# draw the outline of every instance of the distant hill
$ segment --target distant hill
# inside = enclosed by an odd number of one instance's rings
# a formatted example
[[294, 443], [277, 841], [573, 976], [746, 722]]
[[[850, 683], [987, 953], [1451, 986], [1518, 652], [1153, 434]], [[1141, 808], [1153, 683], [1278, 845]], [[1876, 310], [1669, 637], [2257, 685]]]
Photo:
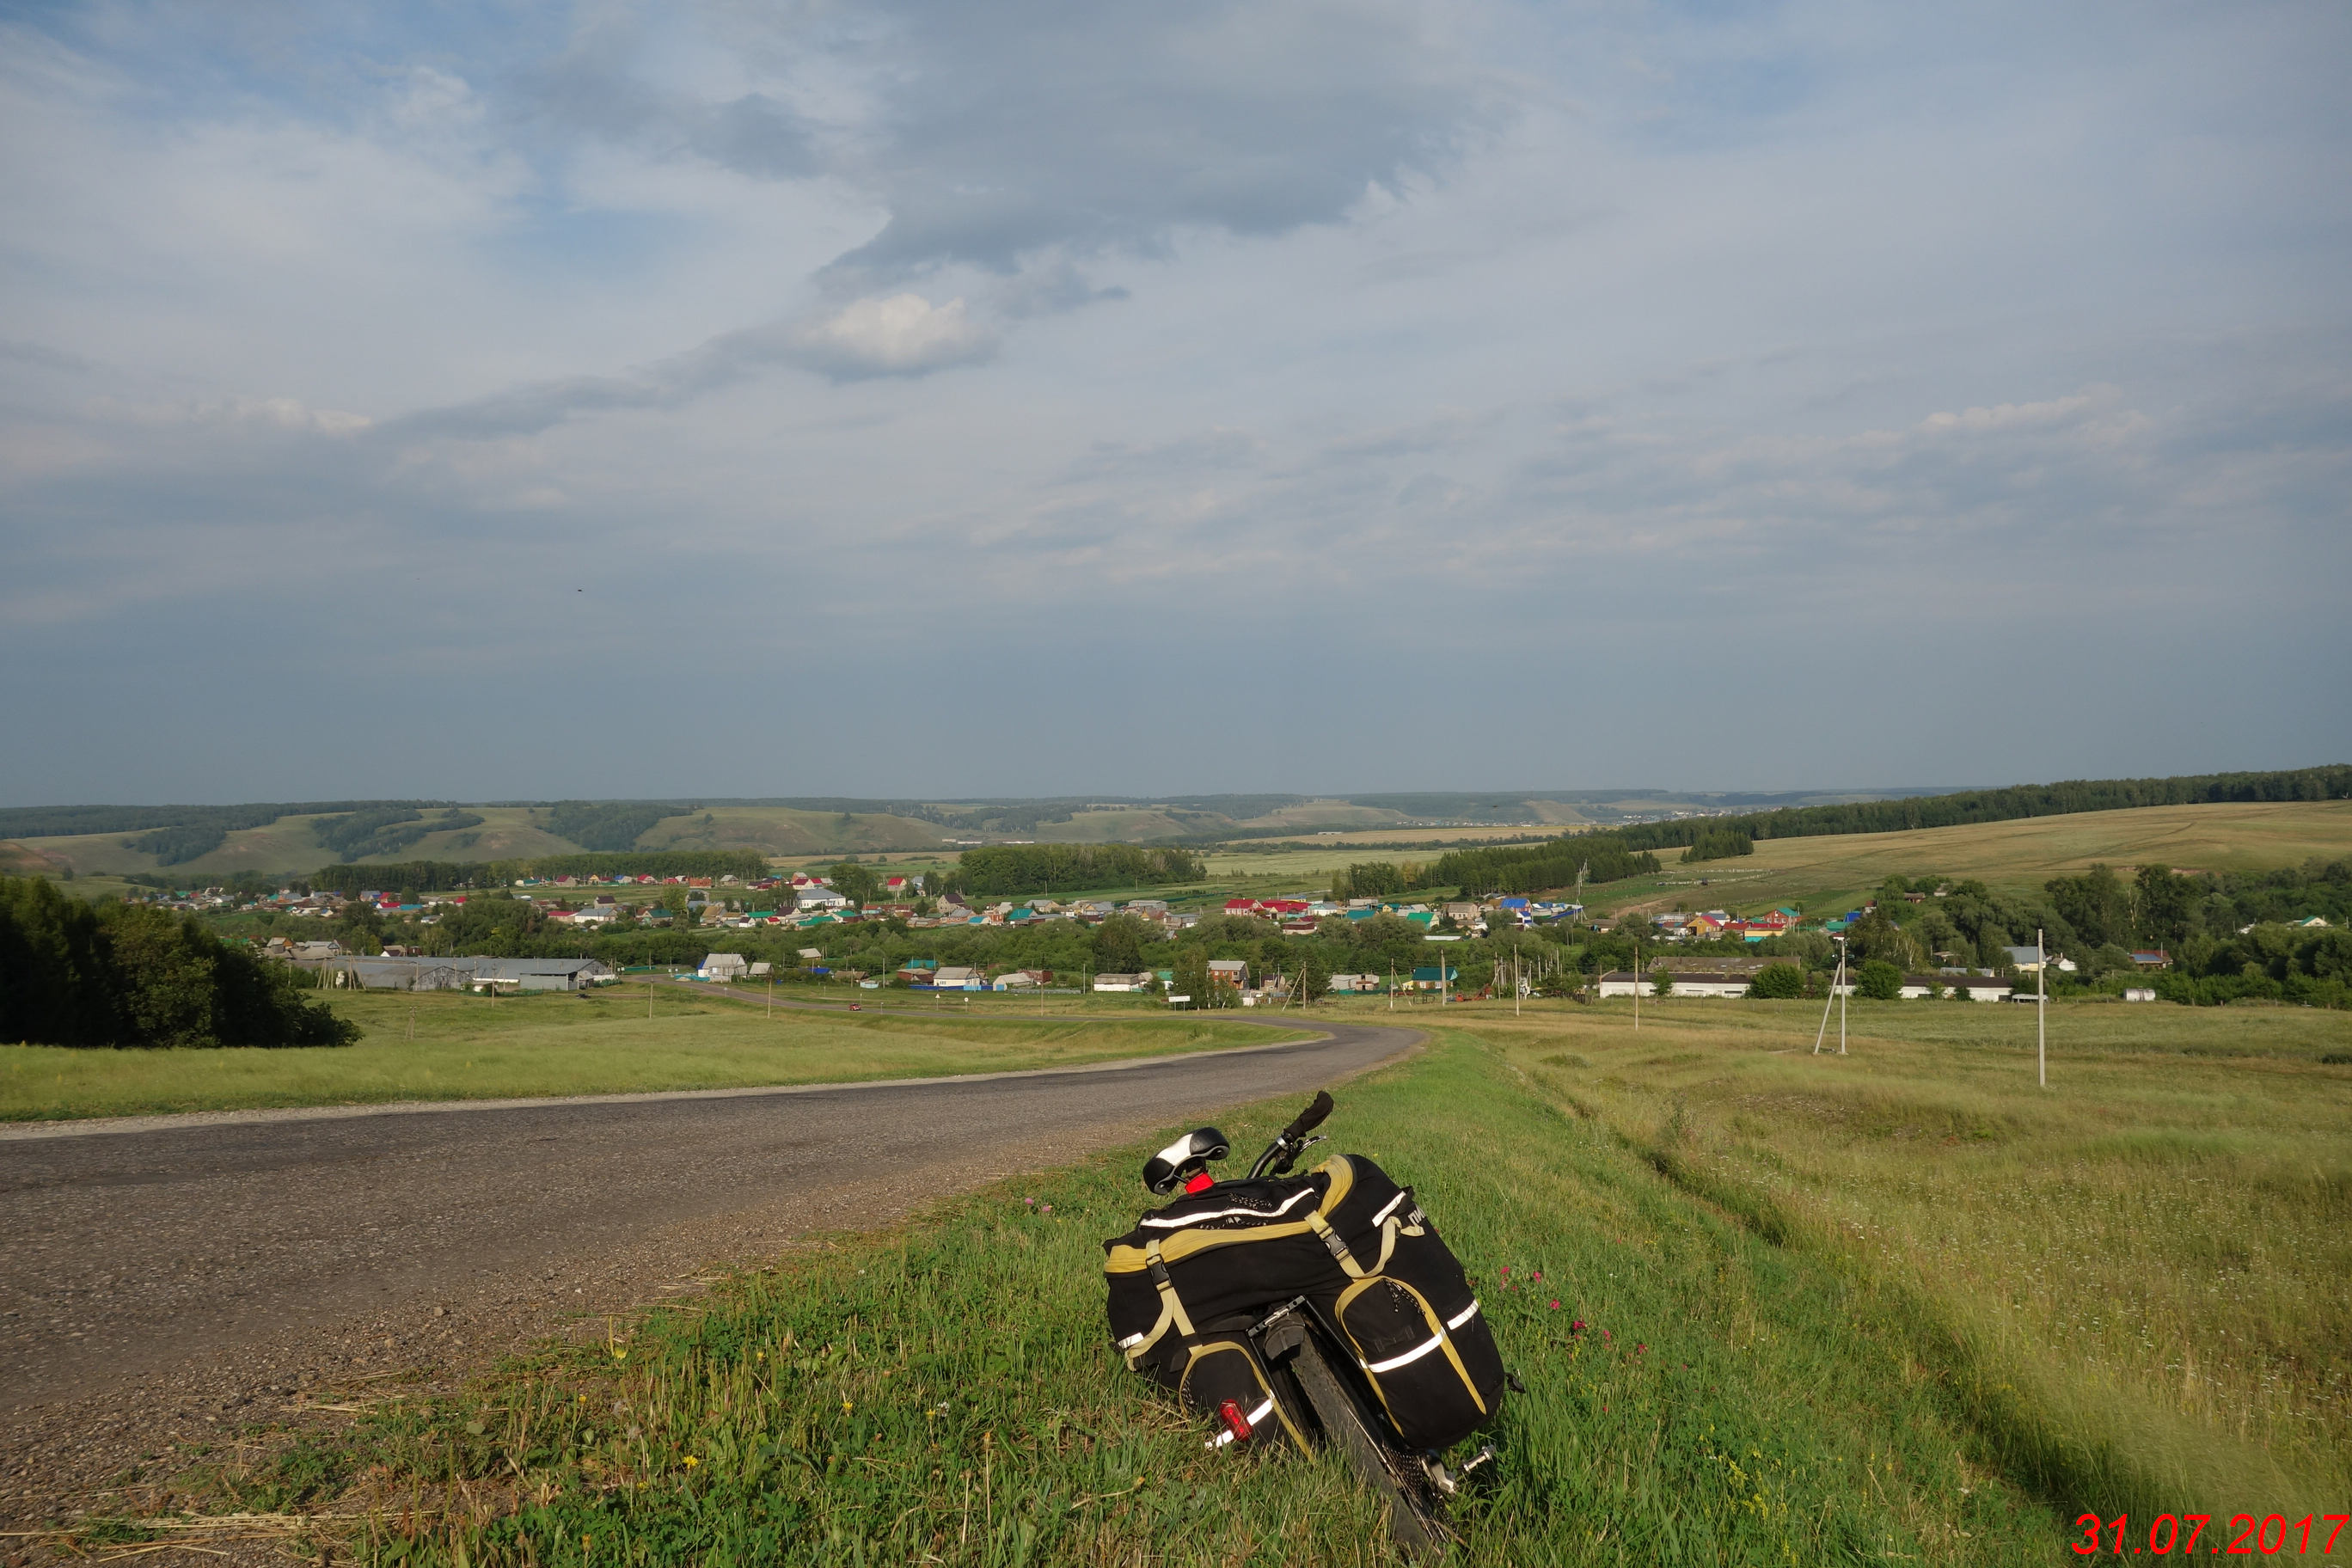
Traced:
[[1923, 788], [1761, 793], [1623, 790], [1247, 794], [901, 800], [859, 796], [471, 803], [411, 800], [189, 805], [68, 805], [0, 809], [0, 864], [104, 878], [166, 874], [193, 881], [242, 872], [266, 876], [306, 873], [324, 866], [526, 859], [588, 851], [717, 852], [782, 858], [879, 853], [949, 853], [984, 844], [1153, 845], [1192, 847], [1348, 833], [1448, 839], [1449, 829], [1614, 832], [1636, 853], [1692, 846], [1691, 858], [1746, 854], [1750, 843], [1783, 836], [1856, 833], [2195, 801], [2332, 799], [2352, 794], [2352, 769], [2342, 765], [2283, 772], [1944, 791]]
[[1244, 794], [904, 800], [861, 796], [463, 803], [446, 800], [363, 800], [228, 805], [86, 805], [0, 808], [0, 857], [28, 868], [37, 864], [93, 876], [303, 873], [324, 865], [509, 859], [583, 851], [745, 851], [777, 857], [954, 849], [992, 842], [1194, 846], [1339, 831], [1524, 826], [1531, 830], [1618, 826], [1695, 813], [1747, 812], [1892, 800], [1935, 793], [1926, 790], [1707, 793], [1643, 790], [1437, 792], [1352, 795]]

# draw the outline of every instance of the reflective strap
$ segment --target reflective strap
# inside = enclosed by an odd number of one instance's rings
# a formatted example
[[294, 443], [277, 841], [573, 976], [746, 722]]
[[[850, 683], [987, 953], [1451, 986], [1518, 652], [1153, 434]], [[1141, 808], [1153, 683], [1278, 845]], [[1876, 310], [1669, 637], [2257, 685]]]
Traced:
[[1386, 1220], [1403, 1203], [1409, 1194], [1405, 1190], [1400, 1190], [1398, 1194], [1380, 1211], [1373, 1216], [1372, 1223], [1378, 1225]]
[[[1275, 1402], [1270, 1396], [1260, 1406], [1245, 1415], [1244, 1421], [1254, 1429], [1274, 1411]], [[1234, 1435], [1228, 1429], [1218, 1433], [1213, 1439], [1204, 1443], [1204, 1447], [1213, 1449], [1219, 1448], [1234, 1441]]]
[[1144, 1342], [1149, 1336], [1147, 1331], [1139, 1331], [1118, 1342], [1117, 1347], [1123, 1352]]
[[1479, 1303], [1474, 1299], [1467, 1308], [1453, 1318], [1446, 1321], [1446, 1328], [1451, 1331], [1458, 1329], [1479, 1311]]
[[1376, 1373], [1387, 1372], [1410, 1363], [1439, 1349], [1444, 1342], [1444, 1335], [1434, 1335], [1420, 1345], [1400, 1355], [1378, 1363], [1367, 1363], [1367, 1371]]
[[1273, 1210], [1235, 1207], [1206, 1212], [1190, 1213], [1169, 1218], [1147, 1216], [1140, 1222], [1142, 1226], [1164, 1228], [1181, 1228], [1223, 1217], [1248, 1216], [1262, 1218], [1286, 1214], [1301, 1200], [1313, 1195], [1312, 1188], [1302, 1188]]

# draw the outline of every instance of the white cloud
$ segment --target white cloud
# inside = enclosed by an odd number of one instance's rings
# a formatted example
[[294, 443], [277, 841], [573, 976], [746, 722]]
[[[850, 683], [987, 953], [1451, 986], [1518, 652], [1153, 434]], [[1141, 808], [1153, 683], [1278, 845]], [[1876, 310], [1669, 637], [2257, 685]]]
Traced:
[[971, 320], [961, 297], [936, 306], [919, 294], [907, 292], [862, 300], [801, 325], [793, 335], [798, 362], [838, 380], [894, 375], [919, 375], [947, 367], [982, 363], [994, 356], [998, 344], [994, 335]]

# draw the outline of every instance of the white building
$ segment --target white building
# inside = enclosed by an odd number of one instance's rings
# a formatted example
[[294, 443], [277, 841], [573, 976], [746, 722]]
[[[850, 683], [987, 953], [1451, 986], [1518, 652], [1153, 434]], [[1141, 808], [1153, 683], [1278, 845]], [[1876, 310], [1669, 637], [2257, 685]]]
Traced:
[[[1672, 994], [1675, 997], [1733, 999], [1745, 997], [1752, 982], [1752, 975], [1717, 973], [1672, 973]], [[1605, 999], [1614, 997], [1655, 996], [1655, 978], [1626, 972], [1608, 972], [1599, 978], [1599, 994]]]
[[713, 952], [707, 955], [697, 972], [698, 977], [709, 981], [731, 981], [744, 978], [750, 971], [750, 963], [742, 954], [730, 952]]

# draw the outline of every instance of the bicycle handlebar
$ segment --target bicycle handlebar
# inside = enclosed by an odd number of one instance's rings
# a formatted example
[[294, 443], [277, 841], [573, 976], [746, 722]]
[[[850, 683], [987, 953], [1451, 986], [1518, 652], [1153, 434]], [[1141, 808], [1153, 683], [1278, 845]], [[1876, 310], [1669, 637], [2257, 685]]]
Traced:
[[1283, 1131], [1282, 1139], [1286, 1142], [1296, 1141], [1321, 1124], [1334, 1110], [1334, 1103], [1328, 1090], [1318, 1090], [1313, 1101]]

